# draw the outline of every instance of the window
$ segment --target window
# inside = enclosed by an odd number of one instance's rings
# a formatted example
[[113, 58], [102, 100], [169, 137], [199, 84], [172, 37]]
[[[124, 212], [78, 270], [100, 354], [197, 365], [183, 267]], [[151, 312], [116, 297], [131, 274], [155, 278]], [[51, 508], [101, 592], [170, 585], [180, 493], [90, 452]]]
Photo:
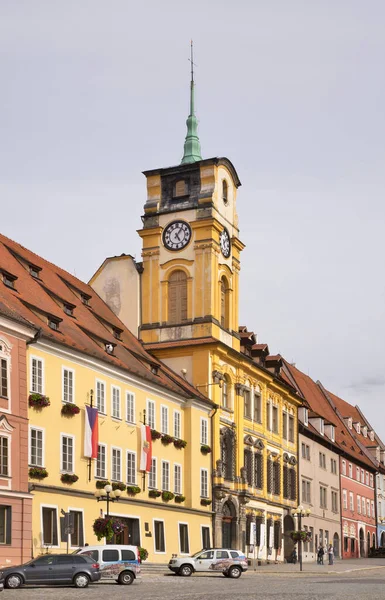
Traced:
[[208, 445], [208, 421], [206, 418], [202, 418], [201, 416], [201, 438], [200, 443], [203, 445]]
[[96, 383], [96, 400], [97, 408], [99, 413], [106, 414], [105, 397], [105, 383], [101, 381], [97, 380]]
[[74, 401], [74, 371], [63, 367], [63, 373], [62, 371], [63, 379], [63, 401], [73, 403]]
[[310, 542], [309, 550], [310, 552], [314, 552], [314, 529], [315, 528], [311, 527], [309, 529], [311, 535]]
[[322, 508], [326, 509], [327, 507], [327, 488], [323, 486], [320, 486], [320, 508]]
[[43, 361], [37, 358], [32, 358], [31, 363], [31, 391], [33, 392], [43, 394]]
[[350, 462], [348, 468], [349, 477], [352, 478], [352, 465]]
[[167, 461], [162, 461], [162, 476], [161, 487], [163, 491], [169, 491], [170, 487], [170, 469], [169, 462]]
[[8, 437], [1, 436], [0, 439], [0, 475], [3, 476], [8, 476], [9, 474], [9, 469], [8, 464], [9, 458]]
[[352, 492], [349, 492], [349, 509], [352, 511], [354, 511], [354, 496]]
[[332, 490], [331, 494], [332, 512], [337, 513], [338, 513], [338, 494], [337, 492]]
[[69, 316], [73, 316], [73, 309], [72, 305], [64, 304], [63, 307], [63, 311]]
[[208, 497], [208, 470], [206, 469], [201, 469], [201, 497], [206, 498]]
[[120, 388], [113, 386], [112, 387], [112, 417], [120, 419], [121, 418], [120, 403]]
[[71, 547], [82, 547], [84, 544], [83, 521], [83, 512], [79, 511], [70, 511], [69, 516], [70, 514], [70, 522], [73, 528], [73, 532], [71, 535]]
[[44, 466], [43, 455], [43, 443], [44, 439], [43, 437], [44, 433], [42, 429], [30, 428], [30, 465], [35, 466]]
[[374, 509], [374, 501], [371, 501], [371, 512], [373, 517], [375, 516]]
[[172, 324], [177, 324], [181, 323], [187, 319], [187, 276], [181, 269], [173, 272], [170, 276], [168, 284], [168, 322]]
[[373, 478], [373, 474], [370, 474], [370, 486], [373, 487], [373, 483], [374, 479]]
[[151, 465], [151, 469], [149, 473], [148, 486], [149, 488], [156, 489], [157, 487], [157, 460], [156, 458], [152, 458]]
[[127, 451], [127, 483], [130, 484], [136, 484], [136, 456], [135, 452]]
[[258, 393], [254, 393], [254, 421], [258, 423], [262, 423], [262, 402], [261, 395]]
[[245, 389], [243, 393], [244, 401], [244, 417], [251, 419], [252, 417], [251, 395], [251, 394], [250, 390], [246, 389]]
[[369, 484], [369, 474], [367, 471], [365, 474], [365, 482], [368, 487]]
[[135, 398], [134, 394], [130, 392], [126, 392], [126, 421], [129, 423], [135, 423]]
[[174, 190], [174, 197], [178, 197], [183, 196], [187, 194], [187, 188], [186, 184], [184, 180], [180, 180], [176, 182]]
[[371, 516], [370, 511], [370, 501], [368, 500], [366, 501], [367, 507], [367, 516], [369, 517]]
[[96, 477], [104, 479], [106, 479], [106, 446], [102, 444], [99, 444], [98, 447], [97, 459], [96, 464]]
[[320, 452], [319, 453], [319, 464], [320, 468], [326, 469], [326, 455], [324, 453]]
[[346, 475], [346, 464], [345, 460], [342, 460], [342, 474], [345, 475]]
[[223, 276], [220, 282], [220, 316], [221, 314], [220, 321], [222, 328], [228, 328], [228, 288], [226, 280]]
[[336, 459], [331, 458], [331, 472], [332, 474], [336, 474], [337, 472], [337, 463]]
[[280, 486], [281, 482], [280, 475], [280, 466], [279, 461], [276, 460], [273, 464], [272, 467], [272, 484], [273, 494], [278, 495], [280, 494]]
[[228, 185], [226, 180], [223, 180], [222, 183], [222, 197], [224, 204], [227, 204], [228, 200]]
[[48, 318], [48, 326], [53, 330], [57, 331], [59, 328], [59, 320], [51, 318]]
[[210, 548], [211, 544], [210, 539], [210, 528], [208, 527], [203, 526], [201, 527], [202, 543], [202, 547], [203, 549]]
[[267, 428], [270, 432], [271, 430], [271, 402], [269, 401], [267, 401], [266, 406], [267, 424]]
[[343, 507], [346, 511], [347, 507], [347, 490], [343, 490]]
[[189, 542], [188, 529], [188, 525], [184, 523], [179, 523], [179, 537], [180, 549], [180, 553], [185, 554], [189, 554]]
[[363, 469], [361, 469], [361, 483], [365, 483], [365, 473]]
[[174, 409], [174, 437], [178, 439], [182, 438], [181, 437], [181, 414], [179, 411], [175, 411]]
[[74, 470], [74, 438], [71, 436], [61, 435], [61, 470], [63, 471], [72, 473]]
[[278, 408], [277, 406], [273, 406], [272, 409], [272, 430], [274, 433], [278, 433]]
[[165, 545], [164, 526], [164, 522], [155, 520], [154, 522], [155, 542], [155, 552], [160, 552], [164, 553], [165, 551]]
[[324, 435], [324, 419], [321, 418], [320, 421], [320, 434], [323, 435]]
[[40, 268], [33, 265], [29, 265], [29, 272], [33, 277], [38, 279], [39, 278], [39, 274], [41, 269]]
[[161, 408], [161, 433], [164, 434], [168, 434], [168, 407], [162, 405]]
[[11, 534], [12, 510], [11, 506], [7, 506], [1, 505], [0, 508], [0, 544], [12, 544]]
[[294, 443], [294, 417], [291, 415], [289, 415], [289, 442]]
[[147, 400], [147, 423], [150, 427], [151, 429], [155, 429], [156, 427], [155, 412], [155, 402], [150, 400]]
[[229, 397], [229, 381], [227, 376], [225, 375], [223, 380], [222, 383], [222, 404], [223, 408], [230, 408]]
[[114, 562], [112, 561], [118, 562], [119, 560], [119, 551], [116, 549], [104, 549], [102, 553], [102, 558], [103, 562]]
[[303, 479], [302, 480], [302, 501], [309, 504], [311, 503], [311, 482], [307, 480]]
[[8, 365], [7, 360], [2, 358], [0, 362], [1, 369], [0, 390], [0, 396], [4, 398], [8, 398]]
[[43, 545], [54, 546], [58, 546], [57, 521], [57, 509], [48, 507], [42, 507], [42, 519], [43, 529], [42, 536], [43, 540]]
[[174, 464], [174, 493], [179, 495], [182, 494], [182, 469], [181, 465], [177, 464]]
[[359, 496], [357, 496], [357, 511], [360, 515], [361, 511], [361, 497]]
[[282, 414], [283, 422], [283, 439], [287, 440], [288, 438], [288, 415], [284, 410]]
[[112, 480], [117, 481], [121, 481], [121, 450], [116, 448], [112, 448]]
[[360, 468], [358, 467], [356, 467], [356, 477], [357, 481], [360, 481]]
[[362, 498], [362, 513], [365, 517], [366, 515], [366, 503], [365, 498]]
[[261, 489], [262, 489], [263, 485], [263, 457], [261, 453], [255, 453], [254, 458], [254, 484], [256, 488]]
[[310, 446], [304, 443], [301, 444], [302, 458], [309, 461], [310, 461]]

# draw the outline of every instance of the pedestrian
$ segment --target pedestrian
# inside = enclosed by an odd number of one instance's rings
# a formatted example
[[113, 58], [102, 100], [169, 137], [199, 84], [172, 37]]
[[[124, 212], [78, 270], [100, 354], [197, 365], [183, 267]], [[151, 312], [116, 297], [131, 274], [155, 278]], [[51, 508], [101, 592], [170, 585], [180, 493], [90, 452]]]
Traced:
[[332, 544], [330, 544], [328, 550], [329, 565], [333, 565], [334, 554], [334, 550]]
[[294, 548], [291, 555], [291, 562], [294, 564], [298, 563], [297, 562], [297, 555], [296, 548]]
[[318, 564], [323, 564], [324, 550], [323, 546], [321, 545], [318, 550], [317, 556], [318, 558]]

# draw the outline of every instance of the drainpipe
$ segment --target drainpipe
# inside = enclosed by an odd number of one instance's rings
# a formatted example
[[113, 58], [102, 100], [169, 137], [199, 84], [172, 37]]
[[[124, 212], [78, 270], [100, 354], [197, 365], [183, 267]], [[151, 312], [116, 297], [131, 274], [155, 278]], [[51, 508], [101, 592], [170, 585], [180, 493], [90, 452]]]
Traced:
[[378, 522], [379, 524], [378, 515], [377, 496], [377, 477], [378, 473], [376, 473], [374, 479], [374, 484], [375, 482], [374, 488], [375, 503], [374, 501], [375, 508], [375, 525], [376, 529], [375, 536], [376, 542], [376, 546], [377, 548], [379, 544], [378, 535]]
[[[212, 500], [214, 504], [213, 476], [214, 468], [214, 433], [213, 420], [219, 408], [216, 403], [210, 416], [211, 441], [211, 446], [212, 450], [211, 455], [211, 471], [212, 493]], [[216, 547], [215, 540], [215, 513], [213, 513], [212, 518], [212, 543], [213, 547]], [[212, 505], [212, 509], [214, 508]]]

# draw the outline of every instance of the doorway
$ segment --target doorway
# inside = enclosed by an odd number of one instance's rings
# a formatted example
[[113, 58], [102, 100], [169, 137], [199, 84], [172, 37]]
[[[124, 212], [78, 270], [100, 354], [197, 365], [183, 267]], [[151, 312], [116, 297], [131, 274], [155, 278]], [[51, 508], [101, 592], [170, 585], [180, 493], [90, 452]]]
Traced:
[[337, 533], [335, 533], [333, 537], [333, 545], [334, 555], [335, 557], [339, 557], [339, 537]]
[[284, 516], [284, 559], [287, 560], [291, 558], [295, 545], [293, 541], [290, 536], [291, 532], [295, 530], [294, 519], [289, 515]]
[[236, 530], [236, 513], [235, 508], [233, 502], [228, 501], [223, 505], [222, 514], [222, 548], [230, 548], [237, 549]]
[[362, 528], [360, 528], [359, 533], [359, 544], [360, 554], [360, 558], [365, 557], [365, 544], [364, 533]]
[[134, 518], [130, 518], [118, 517], [123, 523], [124, 521], [125, 526], [122, 532], [114, 535], [112, 539], [107, 543], [118, 545], [131, 545], [140, 546], [140, 534], [139, 519]]

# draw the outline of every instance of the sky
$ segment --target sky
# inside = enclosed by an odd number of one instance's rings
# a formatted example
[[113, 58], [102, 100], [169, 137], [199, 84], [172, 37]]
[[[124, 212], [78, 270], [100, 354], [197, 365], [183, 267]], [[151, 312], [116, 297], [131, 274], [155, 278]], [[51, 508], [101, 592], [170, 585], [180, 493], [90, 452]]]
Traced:
[[380, 436], [385, 439], [385, 384], [384, 353], [385, 326], [384, 277], [385, 104], [384, 35], [385, 3], [381, 0], [218, 0], [187, 2], [171, 0], [139, 2], [116, 0], [0, 0], [0, 164], [1, 232], [87, 282], [106, 257], [130, 252], [140, 261], [140, 218], [146, 198], [144, 170], [178, 164], [182, 156], [189, 95], [189, 43], [194, 40], [196, 71], [196, 106], [203, 157], [226, 156], [234, 163], [242, 183], [238, 196], [240, 236], [246, 247], [242, 254], [240, 321], [275, 353], [279, 352], [332, 392], [361, 407]]

